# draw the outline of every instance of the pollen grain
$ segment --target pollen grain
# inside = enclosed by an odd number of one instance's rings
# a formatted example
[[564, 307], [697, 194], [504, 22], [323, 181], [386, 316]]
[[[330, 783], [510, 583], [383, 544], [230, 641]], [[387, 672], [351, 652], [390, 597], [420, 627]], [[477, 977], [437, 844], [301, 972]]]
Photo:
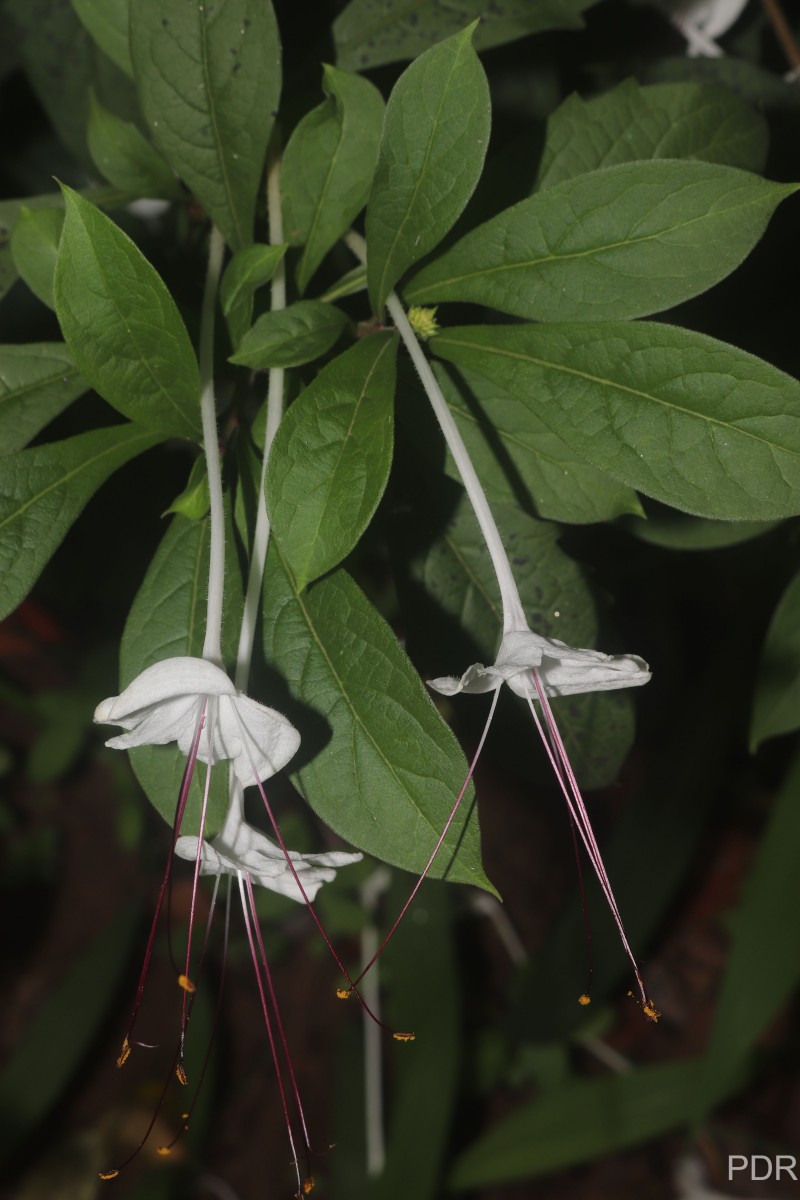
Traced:
[[342, 1000], [348, 999], [351, 994], [351, 989], [338, 988], [336, 992], [337, 997]]
[[178, 982], [180, 987], [189, 994], [194, 994], [196, 990], [196, 986], [187, 975], [183, 974], [178, 976]]
[[581, 1006], [587, 1006], [591, 1004], [591, 997], [586, 993], [579, 995], [578, 1002]]

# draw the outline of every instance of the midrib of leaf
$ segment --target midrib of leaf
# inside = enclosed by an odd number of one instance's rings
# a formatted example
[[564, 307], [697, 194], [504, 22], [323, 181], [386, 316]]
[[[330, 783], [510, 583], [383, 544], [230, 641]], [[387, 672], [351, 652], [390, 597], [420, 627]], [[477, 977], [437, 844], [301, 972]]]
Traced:
[[[354, 722], [373, 749], [399, 787], [408, 798], [410, 805], [437, 836], [441, 832], [431, 821], [425, 812], [421, 810], [414, 797], [398, 774], [395, 768], [374, 738], [351, 701], [349, 693], [328, 654], [326, 648], [317, 634], [313, 621], [296, 586], [291, 570], [276, 540], [276, 550], [281, 560], [285, 574], [311, 637], [321, 653], [345, 704]], [[374, 820], [374, 816], [370, 813], [370, 817]]]
[[[196, 432], [200, 431], [188, 419], [154, 373], [150, 365], [149, 356], [144, 354], [140, 346], [128, 320], [121, 311], [115, 296], [113, 287], [110, 286], [103, 264], [96, 252], [87, 228], [82, 222], [89, 246], [97, 264], [98, 271], [103, 281], [106, 291], [106, 296], [112, 305], [122, 326], [131, 340], [139, 356], [139, 361], [145, 368], [146, 373], [156, 385], [158, 391], [167, 401], [169, 405], [177, 414], [182, 425], [189, 424]], [[198, 409], [199, 407], [199, 393], [198, 395]]]
[[0, 520], [0, 530], [13, 521], [17, 519], [32, 505], [40, 500], [52, 491], [66, 483], [77, 476], [83, 471], [119, 449], [124, 445], [132, 445], [141, 440], [153, 440], [154, 435], [150, 433], [142, 433], [133, 436], [126, 442], [120, 442], [105, 448], [96, 454], [90, 459], [83, 460], [79, 465], [60, 476], [49, 485], [29, 498], [26, 502], [17, 507], [4, 519]]
[[349, 51], [353, 48], [365, 44], [382, 31], [400, 23], [410, 14], [429, 6], [431, 0], [409, 0], [404, 7], [397, 9], [390, 15], [374, 22], [361, 33], [348, 41], [340, 44], [342, 52]]
[[[393, 339], [388, 339], [373, 363], [355, 402], [352, 417], [344, 438], [333, 469], [329, 475], [329, 484], [326, 490], [323, 508], [327, 511], [331, 492], [333, 490], [336, 479], [348, 441], [351, 436], [359, 411], [365, 397], [368, 386], [386, 350], [393, 346]], [[323, 517], [321, 515], [316, 525], [314, 541], [318, 537]]]
[[[423, 293], [456, 283], [506, 272], [519, 270], [556, 263], [561, 264], [590, 257], [617, 249], [660, 241], [664, 236], [689, 227], [698, 222], [707, 220], [709, 215], [707, 211], [694, 217], [650, 234], [630, 237], [562, 254], [552, 253], [543, 256], [510, 263], [503, 263], [433, 281], [427, 287], [423, 287]], [[725, 216], [753, 207], [754, 202], [724, 209]], [[416, 295], [412, 280], [410, 286], [403, 291], [410, 300]], [[562, 234], [560, 241], [576, 227], [572, 226]], [[553, 191], [546, 188], [544, 194]], [[590, 209], [584, 216], [592, 214]]]
[[201, 61], [208, 111], [214, 137], [214, 146], [223, 184], [227, 204], [240, 244], [246, 243], [240, 227], [238, 213], [234, 202], [232, 189], [222, 149], [217, 113], [210, 80], [205, 11], [205, 6], [199, 6], [198, 11], [201, 49]]
[[[314, 214], [308, 236], [304, 247], [299, 266], [303, 268], [308, 256], [308, 249], [312, 242], [320, 221], [330, 187], [335, 167], [337, 163], [344, 138], [344, 113], [339, 124], [339, 135], [336, 147], [327, 172], [319, 202], [315, 208]], [[337, 104], [333, 101], [335, 110]]]
[[448, 533], [444, 533], [444, 540], [467, 578], [468, 584], [475, 589], [492, 614], [502, 623], [502, 614], [497, 605], [476, 575], [456, 544]]
[[441, 335], [441, 342], [461, 346], [523, 362], [528, 362], [556, 372], [574, 376], [592, 384], [596, 384], [658, 405], [666, 410], [668, 414], [678, 413], [687, 417], [706, 422], [710, 428], [719, 428], [741, 437], [747, 437], [766, 446], [772, 453], [792, 455], [800, 460], [800, 451], [772, 442], [766, 438], [729, 422], [700, 413], [673, 402], [618, 382], [589, 374], [576, 368], [554, 363], [515, 351], [500, 350], [475, 343], [448, 341], [446, 335]]
[[16, 387], [9, 387], [0, 375], [0, 386], [8, 388], [4, 394], [0, 395], [0, 404], [23, 397], [30, 393], [60, 381], [64, 381], [79, 374], [77, 367], [71, 363], [67, 366], [65, 362], [64, 369], [55, 371], [50, 375], [41, 377], [35, 381]]
[[432, 150], [432, 145], [438, 129], [442, 109], [444, 105], [457, 64], [460, 60], [461, 52], [460, 48], [453, 60], [447, 81], [447, 85], [443, 89], [435, 120], [427, 144], [421, 170], [419, 171], [416, 183], [405, 213], [397, 229], [389, 250], [384, 260], [385, 264], [380, 281], [379, 295], [384, 291], [384, 286], [389, 266], [401, 234], [407, 224], [425, 175]]

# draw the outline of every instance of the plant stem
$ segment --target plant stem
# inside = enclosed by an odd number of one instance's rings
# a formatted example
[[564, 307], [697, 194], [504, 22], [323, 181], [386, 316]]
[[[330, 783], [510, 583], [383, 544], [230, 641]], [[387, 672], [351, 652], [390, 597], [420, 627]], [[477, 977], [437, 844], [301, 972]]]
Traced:
[[202, 303], [199, 355], [201, 390], [200, 398], [204, 449], [207, 466], [210, 500], [210, 544], [208, 596], [203, 657], [222, 667], [221, 644], [221, 631], [225, 568], [225, 539], [223, 497], [213, 376], [215, 309], [224, 252], [224, 238], [214, 225], [210, 235], [208, 263]]
[[[467, 449], [450, 411], [443, 394], [396, 293], [392, 292], [387, 299], [387, 308], [413, 362], [464, 484], [492, 561], [500, 591], [504, 617], [504, 632], [527, 627], [518, 591], [504, 546], [484, 491], [473, 465]], [[344, 239], [361, 263], [366, 261], [366, 247], [364, 239], [351, 230]]]
[[[271, 368], [269, 376], [265, 437], [258, 494], [256, 522], [236, 664], [235, 683], [238, 690], [243, 691], [247, 689], [270, 532], [270, 525], [265, 498], [265, 480], [268, 456], [283, 413], [284, 368]], [[270, 157], [267, 170], [267, 204], [270, 245], [280, 245], [283, 240], [280, 183], [280, 159], [277, 153]], [[280, 263], [273, 277], [271, 287], [271, 312], [286, 308], [285, 266]]]

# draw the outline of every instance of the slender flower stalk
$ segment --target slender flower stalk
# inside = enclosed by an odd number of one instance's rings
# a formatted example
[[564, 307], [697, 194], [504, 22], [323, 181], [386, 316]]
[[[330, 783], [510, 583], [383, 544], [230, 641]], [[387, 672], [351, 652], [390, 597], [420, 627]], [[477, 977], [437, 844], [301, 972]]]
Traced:
[[[466, 447], [433, 372], [397, 295], [391, 292], [385, 304], [413, 362], [459, 472], [492, 561], [500, 593], [503, 618], [502, 638], [495, 663], [490, 668], [476, 662], [459, 678], [445, 677], [429, 681], [429, 686], [443, 694], [494, 692], [491, 709], [475, 754], [442, 833], [408, 899], [383, 942], [356, 981], [360, 981], [385, 948], [431, 867], [459, 808], [487, 736], [502, 682], [527, 702], [573, 822], [597, 876], [633, 968], [643, 1012], [655, 1021], [659, 1014], [649, 999], [627, 936], [578, 783], [550, 706], [549, 697], [642, 685], [651, 678], [646, 662], [634, 655], [610, 656], [593, 650], [573, 648], [560, 641], [539, 636], [529, 628], [508, 557], [484, 491]], [[366, 243], [352, 230], [344, 239], [359, 260], [366, 262]]]

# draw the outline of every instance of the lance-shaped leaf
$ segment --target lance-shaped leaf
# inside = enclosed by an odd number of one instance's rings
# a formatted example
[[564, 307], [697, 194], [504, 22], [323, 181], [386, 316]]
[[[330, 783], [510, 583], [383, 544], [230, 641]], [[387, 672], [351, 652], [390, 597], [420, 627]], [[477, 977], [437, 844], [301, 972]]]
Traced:
[[630, 78], [606, 94], [586, 101], [575, 94], [568, 97], [548, 119], [546, 139], [538, 175], [538, 189], [549, 187], [598, 168], [645, 159], [695, 159], [755, 171], [763, 169], [769, 139], [765, 119], [731, 91], [702, 84], [664, 84], [642, 87]]
[[[120, 685], [124, 688], [144, 670], [160, 660], [187, 655], [197, 657], [202, 653], [208, 586], [209, 552], [209, 520], [190, 521], [181, 516], [174, 518], [160, 544], [130, 610], [120, 648]], [[172, 823], [186, 760], [175, 744], [160, 746], [143, 746], [129, 751], [133, 768], [151, 803], [168, 823]], [[222, 636], [223, 659], [231, 663], [235, 657], [242, 606], [242, 582], [233, 553], [226, 555], [225, 599]], [[207, 837], [218, 831], [228, 807], [228, 763], [212, 771]], [[183, 834], [197, 834], [206, 770], [199, 768], [194, 777], [182, 829]]]
[[337, 342], [348, 322], [346, 314], [326, 302], [305, 300], [296, 302], [287, 308], [262, 314], [242, 338], [236, 352], [228, 361], [256, 369], [300, 366], [321, 356]]
[[474, 36], [474, 45], [481, 50], [506, 43], [545, 29], [581, 28], [584, 24], [579, 15], [597, 0], [494, 0], [488, 5], [485, 0], [396, 0], [388, 7], [385, 0], [351, 0], [332, 24], [338, 65], [354, 70], [364, 70], [384, 63], [413, 58], [476, 19], [481, 18]]
[[254, 292], [272, 278], [285, 253], [286, 245], [253, 244], [234, 254], [226, 268], [220, 284], [220, 304], [227, 323], [232, 344], [236, 348], [251, 324]]
[[132, 458], [162, 440], [161, 436], [131, 424], [85, 433], [61, 442], [34, 447], [3, 459], [0, 501], [0, 619], [9, 614], [25, 597], [72, 524], [96, 490], [117, 469]]
[[133, 68], [130, 56], [129, 39], [129, 18], [130, 0], [72, 0], [72, 6], [83, 24], [99, 47], [129, 78], [133, 78]]
[[424, 53], [401, 75], [388, 101], [377, 169], [367, 210], [366, 227], [369, 293], [374, 312], [381, 313], [386, 297], [405, 270], [438, 244], [462, 212], [480, 177], [489, 137], [490, 121], [490, 99], [485, 73], [471, 45], [474, 24]]
[[[501, 387], [494, 378], [488, 379], [459, 363], [458, 377], [440, 363], [433, 368], [490, 500], [517, 502], [527, 508], [533, 507], [541, 517], [566, 523], [594, 523], [626, 514], [642, 514], [637, 493], [583, 459], [542, 421], [533, 407]], [[461, 480], [457, 469], [448, 453], [446, 468], [451, 477]]]
[[150, 132], [177, 173], [195, 193], [234, 250], [252, 242], [256, 196], [263, 171], [266, 148], [280, 94], [280, 41], [271, 0], [227, 0], [223, 5], [189, 0], [177, 5], [171, 0], [137, 0], [131, 11], [131, 54], [142, 108]]
[[199, 372], [187, 330], [163, 281], [130, 239], [110, 219], [72, 190], [64, 187], [66, 214], [55, 277], [56, 310], [69, 350], [85, 378], [116, 409], [146, 427], [167, 434], [196, 439], [201, 432], [199, 406]]
[[297, 286], [302, 293], [327, 252], [347, 229], [366, 203], [375, 170], [384, 112], [383, 99], [375, 86], [359, 76], [323, 65], [323, 88], [327, 99], [303, 118], [294, 131], [284, 153], [281, 178], [285, 229], [292, 244], [303, 244], [303, 250], [296, 268]]
[[783, 594], [770, 623], [760, 661], [750, 733], [751, 748], [755, 750], [765, 740], [800, 728], [800, 575], [796, 575]]
[[20, 450], [46, 425], [87, 389], [88, 385], [78, 372], [65, 346], [60, 343], [29, 344], [0, 346], [0, 455], [8, 455]]
[[449, 331], [432, 342], [437, 353], [498, 384], [528, 407], [575, 452], [612, 477], [682, 511], [725, 520], [771, 520], [800, 513], [800, 383], [762, 360], [707, 336], [673, 326], [645, 322], [604, 324], [475, 327]]
[[106, 109], [92, 93], [87, 134], [88, 148], [96, 167], [110, 183], [133, 196], [177, 198], [184, 194], [181, 186], [167, 162], [147, 140], [133, 123], [122, 120]]
[[664, 160], [628, 163], [589, 172], [551, 187], [511, 207], [471, 232], [417, 274], [403, 292], [409, 303], [435, 303], [446, 300], [474, 301], [514, 315], [542, 320], [596, 321], [638, 317], [667, 309], [708, 289], [735, 269], [760, 238], [777, 204], [796, 190], [798, 185], [773, 183], [734, 168], [695, 161]]
[[[467, 774], [467, 764], [457, 744], [391, 630], [343, 569], [317, 582], [301, 596], [292, 585], [273, 540], [267, 569], [264, 608], [264, 642], [267, 658], [281, 670], [299, 707], [287, 713], [304, 738], [293, 777], [304, 796], [324, 821], [356, 847], [412, 872], [422, 871]], [[481, 867], [477, 819], [470, 789], [430, 874], [491, 889]]]
[[330, 363], [292, 405], [281, 424], [270, 455], [266, 494], [274, 531], [300, 590], [343, 560], [358, 541], [370, 521], [385, 488], [392, 460], [396, 337], [378, 333], [364, 339]]
[[23, 208], [13, 230], [11, 241], [11, 252], [14, 264], [20, 276], [37, 298], [53, 310], [55, 306], [53, 286], [59, 243], [64, 221], [64, 212], [60, 209], [33, 209]]

